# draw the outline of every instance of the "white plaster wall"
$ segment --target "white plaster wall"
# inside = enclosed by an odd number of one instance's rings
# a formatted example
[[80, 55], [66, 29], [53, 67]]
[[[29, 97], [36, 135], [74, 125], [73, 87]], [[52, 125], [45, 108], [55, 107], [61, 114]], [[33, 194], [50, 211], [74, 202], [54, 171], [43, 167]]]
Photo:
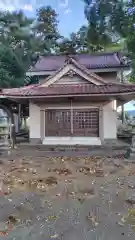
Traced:
[[18, 133], [19, 129], [19, 119], [18, 114], [13, 113], [15, 114], [13, 114], [15, 127], [15, 132]]
[[114, 108], [114, 101], [111, 101], [111, 102], [104, 106], [103, 107], [103, 139], [116, 139], [117, 137], [117, 112]]
[[[103, 106], [102, 105], [98, 103], [94, 105], [88, 103], [83, 104], [82, 103], [83, 107], [88, 107], [88, 105], [93, 108], [93, 107], [97, 107], [102, 106], [103, 110], [102, 119], [103, 120], [101, 125], [99, 126], [103, 128], [102, 135], [103, 133], [102, 140], [107, 139], [116, 139], [117, 137], [117, 113], [114, 109], [113, 101], [109, 103]], [[35, 104], [31, 103], [29, 105], [30, 118], [29, 121], [30, 134], [30, 138], [41, 138], [41, 130], [40, 123], [41, 125], [40, 116], [41, 116], [40, 111], [41, 110], [49, 108], [69, 108], [69, 106], [59, 106], [54, 104], [47, 106], [43, 105], [39, 106]], [[43, 144], [66, 144], [64, 145], [73, 144], [87, 145], [85, 144], [92, 145], [101, 145], [101, 141], [100, 138], [86, 137], [88, 138], [82, 137], [64, 137], [60, 138], [54, 137], [44, 137]], [[77, 106], [78, 104], [73, 108], [80, 108], [80, 106]]]
[[29, 105], [29, 117], [30, 115], [29, 122], [30, 134], [30, 138], [40, 138], [40, 107], [37, 105], [30, 102]]

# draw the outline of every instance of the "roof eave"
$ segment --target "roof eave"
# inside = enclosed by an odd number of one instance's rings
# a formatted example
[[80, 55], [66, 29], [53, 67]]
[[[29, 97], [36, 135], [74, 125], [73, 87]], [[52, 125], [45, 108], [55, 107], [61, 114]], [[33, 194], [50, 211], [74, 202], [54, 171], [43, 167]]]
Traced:
[[[130, 68], [130, 66], [116, 66], [114, 67], [95, 68], [86, 68], [91, 72], [117, 72], [119, 70], [129, 70]], [[35, 76], [45, 76], [45, 75], [47, 76], [52, 74], [56, 72], [58, 70], [43, 70], [39, 71], [39, 70], [37, 71], [30, 71], [26, 72], [26, 76], [30, 76], [28, 77]]]
[[120, 93], [121, 92], [115, 93], [105, 93], [89, 94], [85, 93], [87, 94], [65, 94], [61, 95], [63, 94], [59, 95], [32, 95], [34, 96], [30, 95], [32, 96], [28, 95], [5, 95], [5, 98], [10, 98], [23, 99], [21, 98], [26, 99], [30, 99], [43, 98], [41, 99], [46, 98], [44, 99], [51, 98], [56, 98], [71, 97], [86, 97], [84, 96], [95, 97], [105, 96], [107, 97], [111, 96], [112, 98], [112, 96], [116, 97], [119, 96], [117, 97], [123, 96], [121, 97], [128, 96], [133, 96], [133, 94], [135, 98], [135, 91], [132, 92], [128, 92]]

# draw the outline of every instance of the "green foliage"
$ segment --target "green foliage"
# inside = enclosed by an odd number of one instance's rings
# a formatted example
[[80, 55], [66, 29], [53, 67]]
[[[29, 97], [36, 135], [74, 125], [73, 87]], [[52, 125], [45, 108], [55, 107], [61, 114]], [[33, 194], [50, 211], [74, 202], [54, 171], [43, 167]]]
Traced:
[[[124, 117], [126, 121], [131, 119], [130, 118], [130, 117], [127, 111], [126, 113], [125, 111], [124, 116]], [[119, 119], [122, 120], [122, 112], [119, 112], [118, 115]]]
[[128, 216], [126, 217], [126, 221], [131, 227], [134, 233], [135, 231], [135, 208], [129, 208], [128, 211]]
[[127, 6], [127, 2], [126, 1], [118, 0], [98, 0], [94, 1], [94, 4], [90, 4], [93, 2], [90, 0], [84, 0], [85, 4], [86, 4], [85, 9], [85, 15], [88, 21], [88, 32], [87, 39], [88, 37], [88, 42], [95, 46], [95, 50], [97, 51], [106, 50], [106, 48], [110, 48], [110, 44], [111, 46], [113, 42], [114, 43], [119, 45], [118, 41], [126, 36], [128, 25], [127, 26], [128, 17], [126, 13]]
[[88, 47], [90, 44], [95, 45], [95, 51], [121, 51], [122, 54], [127, 56], [128, 58], [132, 60], [132, 72], [128, 75], [127, 79], [131, 82], [135, 83], [135, 0], [130, 1], [126, 0], [95, 0], [93, 5], [91, 0], [84, 0], [85, 4], [85, 15], [88, 21], [87, 43]]
[[[58, 25], [58, 16], [54, 9], [49, 6], [39, 8], [35, 18], [28, 18], [22, 11], [16, 12], [4, 12], [0, 11], [0, 87], [16, 87], [38, 82], [38, 77], [33, 77], [31, 78], [24, 76], [29, 67], [35, 63], [40, 55], [59, 54], [66, 54], [85, 53], [99, 51], [119, 51], [128, 48], [128, 54], [133, 58], [133, 72], [131, 78], [133, 82], [135, 78], [134, 70], [135, 68], [135, 48], [134, 44], [135, 40], [135, 31], [133, 25], [135, 22], [135, 15], [130, 16], [126, 14], [126, 11], [129, 6], [125, 0], [98, 0], [94, 1], [94, 5], [91, 5], [92, 0], [84, 0], [86, 5], [85, 10], [85, 15], [88, 21], [88, 26], [83, 26], [75, 33], [71, 33], [68, 39], [63, 37], [59, 34]], [[135, 1], [132, 1], [132, 6], [130, 5], [132, 8]]]
[[37, 10], [37, 23], [34, 29], [33, 30], [37, 33], [39, 34], [41, 43], [42, 54], [47, 54], [52, 52], [55, 47], [57, 43], [57, 40], [61, 38], [61, 37], [58, 31], [58, 22], [57, 18], [58, 16], [54, 10], [49, 6], [45, 7], [42, 7]]
[[0, 87], [15, 87], [22, 86], [25, 84], [36, 82], [38, 80], [27, 78], [24, 76], [29, 67], [35, 63], [41, 54], [49, 54], [52, 52], [58, 38], [60, 38], [57, 27], [58, 22], [57, 19], [57, 15], [54, 10], [50, 7], [42, 7], [37, 11], [37, 15], [36, 19], [31, 19], [26, 17], [23, 12], [19, 11], [20, 12], [0, 12]]
[[79, 30], [79, 31], [75, 33], [71, 33], [69, 38], [64, 38], [58, 43], [57, 47], [56, 52], [62, 54], [71, 54], [82, 53], [86, 53], [90, 50], [88, 50], [87, 33], [87, 28], [86, 26], [82, 26]]
[[68, 39], [60, 36], [58, 29], [58, 24], [57, 15], [54, 9], [49, 6], [45, 7], [40, 7], [37, 11], [36, 17], [34, 19], [26, 17], [22, 11], [16, 12], [0, 12], [0, 87], [16, 87], [39, 82], [37, 77], [26, 77], [25, 74], [31, 65], [34, 65], [40, 55], [56, 54], [65, 54], [86, 53], [92, 48], [91, 44], [88, 44], [87, 37], [88, 28], [86, 26], [82, 26], [77, 33], [72, 33]]

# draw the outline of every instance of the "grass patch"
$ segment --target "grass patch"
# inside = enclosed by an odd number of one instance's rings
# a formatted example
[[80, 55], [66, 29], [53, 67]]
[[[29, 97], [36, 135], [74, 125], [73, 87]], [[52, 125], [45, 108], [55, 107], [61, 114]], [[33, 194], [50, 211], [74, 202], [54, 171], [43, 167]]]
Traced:
[[135, 232], [135, 208], [129, 208], [128, 211], [128, 216], [126, 218], [126, 222], [130, 225], [131, 225], [132, 230]]

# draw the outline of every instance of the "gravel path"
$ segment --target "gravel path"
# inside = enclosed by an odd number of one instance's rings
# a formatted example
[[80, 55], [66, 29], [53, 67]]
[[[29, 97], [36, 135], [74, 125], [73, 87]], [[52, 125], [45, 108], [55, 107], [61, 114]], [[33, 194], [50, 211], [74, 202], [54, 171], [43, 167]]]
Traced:
[[[4, 157], [0, 159], [0, 239], [17, 240], [48, 240], [52, 239], [63, 240], [114, 240], [134, 240], [135, 236], [133, 228], [135, 224], [135, 164], [131, 163], [126, 163], [123, 158], [116, 159], [105, 157], [83, 157], [80, 153], [80, 157], [71, 156], [63, 157], [52, 157], [36, 156], [33, 150], [30, 156], [26, 156], [25, 152], [21, 155], [12, 155], [8, 158]], [[132, 214], [127, 217], [130, 210]]]

